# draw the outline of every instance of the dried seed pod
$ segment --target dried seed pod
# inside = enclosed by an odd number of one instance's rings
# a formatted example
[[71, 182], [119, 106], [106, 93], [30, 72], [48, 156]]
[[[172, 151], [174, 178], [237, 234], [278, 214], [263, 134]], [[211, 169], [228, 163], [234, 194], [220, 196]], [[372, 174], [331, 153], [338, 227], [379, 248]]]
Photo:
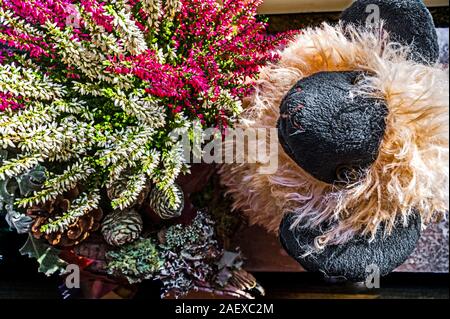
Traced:
[[102, 209], [95, 209], [83, 216], [79, 218], [65, 230], [63, 231], [47, 234], [41, 232], [41, 227], [47, 224], [51, 218], [61, 216], [70, 210], [71, 203], [79, 194], [78, 188], [75, 188], [65, 194], [57, 197], [56, 199], [49, 201], [43, 205], [35, 206], [27, 210], [27, 215], [35, 219], [31, 228], [31, 232], [36, 239], [45, 238], [52, 246], [69, 247], [74, 246], [79, 244], [100, 228], [100, 223], [103, 217], [103, 213]]
[[[155, 188], [152, 190], [149, 196], [150, 206], [157, 215], [161, 218], [165, 220], [180, 217], [184, 208], [184, 195], [183, 191], [180, 186], [174, 184], [170, 189], [162, 191], [162, 190]], [[169, 204], [171, 200], [171, 195], [176, 197], [178, 199], [173, 207]]]

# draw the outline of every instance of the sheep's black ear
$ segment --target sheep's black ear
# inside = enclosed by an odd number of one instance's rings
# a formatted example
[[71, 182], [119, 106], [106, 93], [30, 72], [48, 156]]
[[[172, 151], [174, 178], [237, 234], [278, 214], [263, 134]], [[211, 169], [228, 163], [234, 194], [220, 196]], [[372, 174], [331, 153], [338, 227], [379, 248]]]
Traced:
[[413, 52], [411, 58], [420, 63], [435, 63], [439, 58], [439, 45], [436, 31], [432, 16], [422, 0], [357, 0], [343, 13], [341, 19], [344, 24], [354, 24], [359, 26], [363, 26], [374, 23], [377, 16], [385, 22], [384, 28], [389, 32], [395, 41], [413, 47]]

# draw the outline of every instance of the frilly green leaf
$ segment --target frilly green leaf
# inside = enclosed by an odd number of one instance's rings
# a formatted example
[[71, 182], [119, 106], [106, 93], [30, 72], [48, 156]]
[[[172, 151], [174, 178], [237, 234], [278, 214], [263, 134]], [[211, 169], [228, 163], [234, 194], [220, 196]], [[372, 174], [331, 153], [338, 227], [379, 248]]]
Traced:
[[63, 260], [59, 256], [60, 251], [54, 247], [48, 245], [41, 241], [37, 240], [30, 234], [24, 246], [20, 250], [21, 254], [30, 258], [34, 258], [38, 261], [39, 265], [39, 272], [43, 273], [47, 276], [50, 276], [54, 274], [64, 274], [66, 270], [68, 264]]

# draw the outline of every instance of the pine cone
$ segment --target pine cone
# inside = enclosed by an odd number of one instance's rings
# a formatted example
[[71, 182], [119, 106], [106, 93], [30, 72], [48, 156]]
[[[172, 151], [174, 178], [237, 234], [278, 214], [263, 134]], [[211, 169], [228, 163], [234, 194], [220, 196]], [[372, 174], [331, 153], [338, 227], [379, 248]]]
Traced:
[[183, 190], [179, 186], [175, 184], [173, 189], [176, 194], [180, 199], [179, 203], [175, 208], [171, 208], [168, 204], [169, 200], [167, 196], [167, 193], [156, 188], [153, 189], [150, 194], [149, 197], [150, 206], [155, 213], [161, 218], [165, 220], [176, 218], [181, 216], [184, 208], [184, 195]]
[[130, 243], [134, 241], [139, 238], [141, 233], [143, 229], [143, 221], [139, 213], [134, 210], [129, 210], [127, 211], [116, 211], [106, 216], [105, 220], [103, 221], [102, 228], [102, 233], [107, 243], [113, 246], [121, 246], [125, 244]]
[[28, 215], [34, 218], [34, 221], [31, 230], [33, 236], [37, 239], [45, 238], [52, 246], [69, 247], [77, 245], [89, 237], [91, 233], [97, 231], [100, 227], [100, 222], [103, 216], [103, 213], [101, 209], [96, 209], [83, 216], [71, 225], [65, 231], [48, 234], [42, 233], [40, 229], [44, 225], [48, 223], [50, 218], [61, 216], [70, 209], [71, 201], [75, 199], [79, 194], [78, 189], [74, 189], [61, 196], [59, 196], [54, 200], [49, 201], [43, 205], [30, 208], [27, 212]]
[[[111, 201], [120, 197], [124, 189], [126, 189], [127, 185], [125, 181], [119, 180], [114, 182], [114, 183], [111, 187], [107, 188], [107, 195], [108, 197]], [[144, 203], [148, 196], [150, 191], [150, 187], [146, 186], [142, 192], [140, 193], [133, 206], [140, 206]]]

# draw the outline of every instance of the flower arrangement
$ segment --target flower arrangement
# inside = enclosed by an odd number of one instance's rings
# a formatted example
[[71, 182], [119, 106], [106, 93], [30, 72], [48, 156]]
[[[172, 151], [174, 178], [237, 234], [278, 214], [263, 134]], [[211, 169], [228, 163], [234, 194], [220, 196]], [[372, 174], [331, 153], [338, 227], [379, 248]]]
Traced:
[[[142, 207], [147, 205], [164, 220], [179, 217], [185, 208], [183, 191], [176, 183], [178, 175], [189, 172], [188, 160], [184, 155], [181, 144], [170, 132], [191, 132], [196, 126], [213, 127], [222, 130], [233, 124], [241, 110], [240, 99], [249, 92], [261, 66], [278, 58], [274, 51], [285, 39], [264, 35], [265, 24], [255, 17], [260, 0], [142, 0], [0, 0], [0, 207], [10, 227], [30, 235], [29, 242], [24, 248], [25, 253], [38, 258], [45, 273], [50, 274], [58, 271], [58, 261], [43, 266], [42, 261], [57, 260], [60, 252], [75, 251], [77, 247], [101, 233], [105, 242], [110, 274], [138, 281], [149, 278], [173, 278], [184, 270], [185, 287], [193, 288], [198, 281], [205, 282], [214, 276], [199, 276], [198, 262], [191, 272], [185, 270], [189, 263], [165, 246], [156, 243], [155, 233], [147, 230], [156, 228], [142, 218]], [[210, 245], [195, 248], [192, 253], [200, 256], [211, 253], [214, 231], [204, 230], [197, 236]], [[52, 260], [25, 249], [38, 245], [47, 247], [41, 251], [52, 252]], [[217, 255], [197, 259], [205, 263], [218, 259], [224, 253], [217, 247]], [[197, 222], [207, 223], [208, 218], [204, 216]]]

